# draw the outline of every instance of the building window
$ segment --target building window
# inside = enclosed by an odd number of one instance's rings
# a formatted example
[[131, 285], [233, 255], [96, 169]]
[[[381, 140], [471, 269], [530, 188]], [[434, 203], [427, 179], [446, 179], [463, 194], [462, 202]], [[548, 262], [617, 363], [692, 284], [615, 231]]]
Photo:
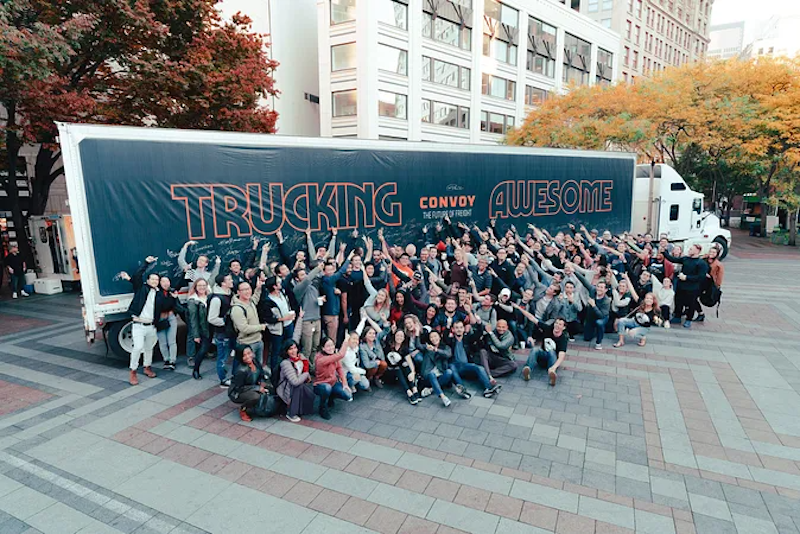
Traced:
[[610, 29], [611, 27], [612, 19], [610, 18], [605, 18], [600, 21], [600, 24], [604, 27]]
[[556, 28], [540, 20], [530, 17], [529, 22], [528, 49], [527, 54], [527, 70], [536, 73], [552, 78], [555, 76], [556, 40]]
[[597, 59], [596, 83], [600, 85], [608, 85], [612, 82], [613, 59], [613, 54], [601, 48], [598, 48]]
[[548, 93], [546, 90], [538, 88], [531, 86], [526, 86], [525, 99], [525, 106], [537, 107], [541, 106], [547, 98]]
[[471, 50], [471, 29], [458, 23], [455, 23], [439, 17], [434, 18], [431, 14], [423, 12], [423, 36], [464, 50]]
[[632, 68], [634, 69], [638, 69], [639, 52], [637, 51], [633, 51], [633, 55]]
[[599, 0], [589, 0], [588, 3], [588, 12], [597, 12], [599, 9]]
[[454, 105], [422, 99], [422, 122], [464, 129], [469, 129], [469, 115], [470, 111], [468, 107]]
[[643, 6], [642, 0], [636, 0], [636, 14], [637, 18], [641, 19], [642, 17], [642, 4]]
[[565, 34], [564, 55], [564, 64], [563, 81], [566, 83], [574, 83], [580, 85], [585, 85], [589, 83], [589, 78], [591, 54], [591, 45], [590, 43], [568, 33]]
[[626, 21], [626, 39], [631, 40], [632, 34], [632, 23], [630, 20]]
[[407, 97], [408, 96], [385, 91], [378, 91], [379, 116], [389, 117], [406, 120], [407, 118]]
[[354, 21], [356, 17], [356, 0], [331, 0], [330, 4], [331, 10], [331, 25], [350, 21]]
[[517, 47], [515, 43], [516, 37], [514, 30], [519, 26], [519, 11], [494, 0], [487, 0], [485, 7], [483, 53], [486, 57], [492, 57], [501, 62], [512, 65], [517, 65]]
[[357, 91], [354, 89], [352, 90], [341, 91], [332, 93], [333, 113], [333, 117], [338, 117], [357, 116]]
[[495, 76], [483, 74], [482, 81], [482, 94], [513, 101], [515, 100], [516, 82]]
[[403, 50], [379, 43], [378, 54], [378, 65], [380, 70], [391, 72], [405, 76], [407, 75], [407, 52]]
[[481, 131], [490, 133], [503, 135], [507, 133], [515, 127], [515, 117], [493, 112], [481, 111]]
[[641, 27], [638, 25], [635, 26], [634, 40], [635, 44], [639, 46], [641, 34]]
[[492, 38], [492, 36], [484, 33], [483, 50], [484, 56], [491, 57], [503, 63], [515, 66], [517, 65], [517, 46], [497, 38]]
[[331, 47], [331, 68], [332, 72], [356, 68], [357, 63], [356, 48], [356, 43], [345, 43], [347, 44], [336, 45]]
[[379, 21], [403, 30], [407, 30], [408, 22], [408, 6], [404, 3], [392, 0], [379, 0], [378, 5], [379, 10], [378, 19]]
[[423, 56], [422, 73], [423, 80], [469, 91], [470, 89], [471, 71], [469, 68], [463, 67], [436, 59]]
[[628, 47], [624, 47], [624, 53], [623, 64], [628, 67], [630, 60], [630, 48]]
[[613, 0], [603, 0], [602, 9], [604, 11], [609, 11], [613, 9]]

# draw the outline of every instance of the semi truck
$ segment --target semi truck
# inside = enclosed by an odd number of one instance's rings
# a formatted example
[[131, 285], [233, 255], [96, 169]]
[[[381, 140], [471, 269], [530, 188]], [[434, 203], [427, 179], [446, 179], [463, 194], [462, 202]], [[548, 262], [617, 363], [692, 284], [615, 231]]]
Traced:
[[147, 255], [158, 256], [157, 271], [178, 276], [177, 254], [186, 241], [195, 241], [193, 252], [219, 258], [223, 266], [243, 253], [255, 238], [273, 241], [278, 231], [299, 248], [307, 228], [318, 241], [334, 227], [342, 234], [353, 230], [374, 235], [380, 227], [391, 241], [414, 241], [424, 226], [432, 226], [447, 216], [455, 223], [516, 225], [522, 234], [530, 223], [553, 232], [574, 223], [617, 233], [632, 230], [667, 235], [673, 243], [699, 243], [706, 249], [717, 241], [727, 253], [730, 235], [713, 215], [702, 213], [702, 195], [694, 192], [667, 166], [646, 167], [646, 178], [632, 153], [521, 148], [489, 145], [458, 145], [375, 140], [307, 138], [284, 136], [58, 123], [81, 275], [84, 325], [87, 342], [92, 343], [103, 334], [113, 352], [126, 357], [132, 348], [128, 310], [132, 288], [118, 273], [134, 271]]

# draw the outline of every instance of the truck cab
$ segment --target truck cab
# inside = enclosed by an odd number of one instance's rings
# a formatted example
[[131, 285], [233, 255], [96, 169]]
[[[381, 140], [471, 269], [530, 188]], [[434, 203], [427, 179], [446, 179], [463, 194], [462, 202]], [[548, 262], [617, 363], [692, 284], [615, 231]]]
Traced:
[[703, 195], [692, 190], [681, 176], [670, 166], [663, 164], [657, 164], [652, 167], [651, 179], [651, 165], [637, 165], [635, 174], [632, 230], [635, 234], [648, 232], [648, 218], [652, 218], [650, 232], [656, 237], [665, 234], [669, 241], [683, 246], [684, 250], [694, 244], [699, 244], [704, 255], [715, 243], [722, 248], [722, 259], [727, 255], [731, 241], [731, 232], [721, 227], [719, 218], [714, 214], [703, 210]]

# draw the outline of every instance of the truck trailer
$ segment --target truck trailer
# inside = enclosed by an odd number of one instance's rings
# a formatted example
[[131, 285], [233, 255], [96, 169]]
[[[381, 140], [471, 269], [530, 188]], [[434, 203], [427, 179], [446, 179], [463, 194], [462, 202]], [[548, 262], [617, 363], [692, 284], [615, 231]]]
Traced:
[[[306, 138], [268, 135], [71, 124], [58, 124], [80, 268], [86, 339], [91, 343], [104, 332], [113, 351], [124, 357], [131, 351], [129, 307], [132, 287], [119, 276], [120, 271], [133, 272], [147, 255], [158, 256], [157, 271], [173, 276], [180, 273], [176, 258], [183, 243], [196, 240], [195, 252], [220, 257], [223, 266], [243, 254], [255, 237], [268, 241], [280, 230], [289, 242], [303, 247], [303, 232], [310, 228], [316, 238], [336, 227], [342, 233], [354, 230], [373, 236], [381, 227], [389, 240], [416, 242], [422, 227], [434, 225], [447, 215], [454, 223], [514, 225], [524, 234], [529, 223], [553, 232], [574, 223], [618, 234], [649, 221], [652, 234], [666, 232], [672, 242], [699, 242], [706, 248], [716, 241], [729, 245], [731, 235], [713, 224], [712, 215], [696, 213], [694, 200], [700, 197], [666, 166], [659, 167], [659, 179], [640, 180], [634, 153], [522, 148], [487, 145], [461, 145], [349, 139]], [[656, 192], [650, 203], [660, 205], [657, 210], [639, 202], [642, 187]], [[673, 221], [672, 203], [680, 203]], [[667, 186], [670, 198], [659, 198]], [[673, 189], [674, 180], [684, 185]]]

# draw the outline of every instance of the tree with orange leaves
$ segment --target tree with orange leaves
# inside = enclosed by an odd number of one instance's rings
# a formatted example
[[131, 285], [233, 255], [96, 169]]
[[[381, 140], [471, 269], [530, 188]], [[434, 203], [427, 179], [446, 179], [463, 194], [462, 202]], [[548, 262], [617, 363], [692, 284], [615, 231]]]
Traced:
[[[715, 182], [724, 184], [733, 168], [735, 176], [750, 175], [757, 181], [763, 198], [770, 194], [774, 180], [796, 173], [800, 159], [800, 65], [795, 61], [760, 58], [758, 62], [733, 60], [724, 62], [694, 63], [671, 69], [633, 85], [579, 87], [564, 95], [551, 98], [529, 116], [521, 127], [508, 135], [507, 143], [514, 145], [632, 151], [646, 161], [668, 162], [684, 174], [691, 174], [685, 154], [700, 155], [704, 163], [704, 172], [711, 173]], [[766, 235], [766, 218], [762, 216], [762, 235]], [[717, 191], [731, 191], [730, 187], [722, 186]]]

